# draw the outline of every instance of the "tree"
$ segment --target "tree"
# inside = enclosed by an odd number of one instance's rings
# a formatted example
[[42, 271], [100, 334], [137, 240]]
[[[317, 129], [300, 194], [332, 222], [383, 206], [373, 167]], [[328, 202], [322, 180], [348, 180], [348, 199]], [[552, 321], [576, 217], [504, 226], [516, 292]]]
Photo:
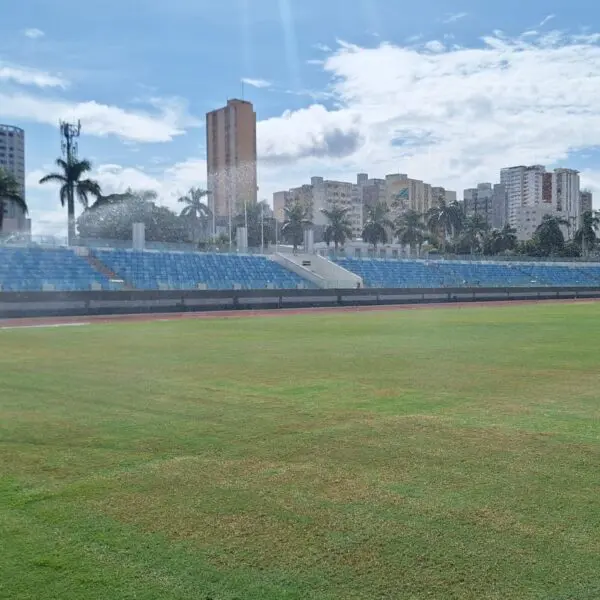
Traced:
[[582, 252], [581, 247], [573, 240], [569, 240], [571, 241], [566, 242], [560, 254], [561, 257], [576, 258], [580, 257]]
[[400, 244], [409, 245], [411, 253], [414, 246], [418, 251], [425, 239], [425, 226], [422, 219], [422, 215], [414, 210], [408, 210], [397, 218], [395, 222], [395, 233]]
[[100, 239], [132, 240], [133, 223], [145, 223], [145, 239], [150, 242], [184, 242], [187, 238], [187, 223], [166, 207], [158, 205], [154, 202], [158, 195], [152, 191], [134, 191], [129, 189], [123, 194], [119, 194], [121, 200], [97, 203], [82, 213], [78, 220], [77, 224], [80, 236], [84, 238]]
[[462, 230], [463, 234], [462, 237], [464, 244], [468, 247], [471, 254], [474, 254], [476, 250], [482, 249], [484, 239], [489, 230], [489, 225], [484, 217], [479, 214], [474, 214], [464, 220]]
[[563, 233], [560, 229], [561, 225], [568, 225], [567, 221], [561, 218], [547, 214], [543, 218], [541, 223], [536, 230], [533, 239], [538, 249], [539, 255], [544, 256], [549, 256], [560, 255], [565, 246], [565, 241]]
[[75, 195], [84, 208], [88, 208], [88, 196], [94, 196], [98, 199], [101, 195], [101, 189], [99, 183], [89, 178], [83, 179], [81, 178], [92, 169], [91, 164], [88, 160], [83, 160], [79, 161], [75, 159], [68, 162], [60, 158], [55, 163], [62, 171], [48, 174], [40, 179], [40, 184], [44, 184], [50, 182], [55, 182], [61, 185], [59, 193], [62, 207], [67, 203], [68, 221], [68, 238], [69, 244], [73, 243], [75, 236]]
[[366, 217], [362, 235], [364, 241], [373, 245], [375, 250], [378, 244], [385, 244], [388, 240], [388, 231], [393, 231], [394, 225], [389, 216], [390, 210], [387, 204], [383, 202], [378, 202], [371, 206], [367, 206], [365, 211]]
[[339, 246], [344, 246], [346, 240], [352, 237], [352, 224], [348, 217], [350, 209], [334, 205], [331, 209], [322, 209], [322, 212], [329, 222], [324, 231], [324, 239], [327, 244], [333, 243], [337, 252]]
[[592, 211], [585, 211], [582, 216], [582, 224], [575, 234], [574, 240], [581, 250], [583, 256], [587, 257], [591, 251], [595, 248], [597, 241], [597, 237], [596, 232], [600, 225], [600, 216]]
[[459, 204], [456, 202], [449, 203], [441, 196], [437, 202], [436, 206], [431, 208], [427, 213], [427, 225], [432, 234], [437, 235], [442, 245], [444, 251], [446, 251], [447, 243], [447, 239], [449, 236], [453, 238], [461, 229], [463, 221], [463, 214]]
[[0, 233], [2, 232], [5, 208], [8, 202], [10, 201], [17, 205], [26, 215], [28, 212], [28, 207], [21, 193], [18, 183], [12, 174], [0, 168]]
[[515, 229], [511, 228], [509, 224], [506, 224], [502, 230], [494, 230], [485, 235], [483, 242], [483, 252], [487, 255], [496, 255], [502, 253], [516, 250], [518, 243]]
[[297, 201], [284, 208], [284, 223], [281, 230], [281, 233], [284, 239], [293, 245], [294, 252], [296, 252], [298, 247], [304, 243], [304, 232], [306, 227], [312, 225], [306, 208], [301, 202]]
[[210, 220], [212, 216], [211, 212], [207, 205], [201, 200], [208, 195], [208, 191], [193, 187], [186, 194], [178, 199], [178, 202], [186, 204], [179, 216], [189, 224], [191, 236], [193, 243], [197, 243], [203, 237], [207, 237]]
[[267, 202], [261, 201], [262, 202], [248, 204], [244, 213], [236, 215], [233, 221], [233, 234], [236, 234], [237, 228], [247, 226], [247, 242], [249, 248], [258, 248], [264, 245], [268, 245], [275, 242], [275, 225], [274, 220], [270, 215], [270, 208]]

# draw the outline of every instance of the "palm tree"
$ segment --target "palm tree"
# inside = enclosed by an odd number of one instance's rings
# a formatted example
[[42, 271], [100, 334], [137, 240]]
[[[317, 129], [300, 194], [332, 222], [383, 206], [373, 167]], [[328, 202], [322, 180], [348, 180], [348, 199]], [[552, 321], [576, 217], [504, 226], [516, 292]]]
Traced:
[[427, 224], [430, 231], [439, 237], [442, 243], [444, 252], [447, 246], [447, 240], [448, 236], [454, 237], [462, 228], [463, 218], [463, 214], [459, 204], [456, 202], [449, 203], [441, 196], [437, 202], [437, 206], [431, 208], [427, 213]]
[[203, 232], [206, 233], [212, 215], [210, 210], [207, 205], [201, 200], [209, 195], [207, 191], [199, 188], [192, 187], [186, 194], [177, 200], [185, 205], [179, 216], [190, 223], [192, 234], [192, 241], [197, 244]]
[[422, 215], [416, 211], [411, 209], [398, 217], [395, 223], [395, 234], [401, 244], [409, 246], [411, 253], [414, 246], [418, 250], [425, 239], [425, 226], [422, 219]]
[[394, 225], [389, 216], [391, 211], [385, 202], [377, 202], [376, 204], [366, 207], [366, 216], [365, 223], [362, 234], [363, 240], [368, 243], [373, 245], [375, 251], [379, 243], [385, 244], [388, 240], [388, 231], [394, 230]]
[[589, 253], [595, 246], [597, 242], [597, 237], [596, 232], [600, 225], [600, 216], [592, 211], [587, 211], [583, 213], [582, 220], [582, 224], [575, 234], [574, 240], [581, 249], [583, 256], [587, 257]]
[[298, 247], [304, 243], [304, 232], [306, 227], [312, 224], [309, 218], [307, 209], [301, 202], [297, 201], [289, 205], [284, 208], [284, 223], [281, 230], [282, 236], [293, 245], [294, 252], [296, 252]]
[[484, 217], [479, 214], [475, 214], [465, 219], [463, 226], [463, 239], [465, 244], [469, 246], [471, 254], [474, 254], [476, 247], [481, 247], [483, 240], [489, 229], [489, 225]]
[[350, 209], [334, 205], [331, 209], [321, 209], [322, 214], [328, 219], [329, 223], [324, 231], [324, 240], [328, 245], [333, 242], [336, 252], [339, 246], [344, 246], [346, 240], [352, 237], [352, 224], [348, 217]]
[[18, 184], [13, 175], [0, 168], [0, 234], [2, 231], [4, 219], [4, 214], [7, 201], [11, 201], [15, 204], [26, 214], [28, 213], [28, 207], [22, 195]]
[[48, 174], [40, 179], [40, 184], [44, 184], [48, 182], [56, 182], [61, 184], [60, 191], [60, 200], [63, 207], [67, 203], [68, 219], [68, 242], [70, 246], [75, 238], [75, 194], [77, 197], [84, 208], [88, 208], [88, 196], [94, 196], [97, 198], [101, 196], [101, 188], [97, 181], [88, 178], [82, 179], [84, 175], [92, 170], [91, 163], [85, 159], [80, 161], [75, 159], [68, 161], [58, 158], [55, 163], [62, 171]]

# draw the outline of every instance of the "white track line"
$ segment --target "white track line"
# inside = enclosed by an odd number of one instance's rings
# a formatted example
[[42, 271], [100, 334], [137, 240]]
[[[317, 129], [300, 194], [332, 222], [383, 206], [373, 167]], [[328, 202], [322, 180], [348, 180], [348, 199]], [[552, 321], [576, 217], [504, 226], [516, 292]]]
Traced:
[[0, 330], [6, 330], [29, 329], [52, 328], [67, 327], [76, 327], [90, 325], [92, 324], [89, 322], [78, 322], [76, 323], [64, 323], [44, 324], [28, 325], [6, 326], [0, 326]]

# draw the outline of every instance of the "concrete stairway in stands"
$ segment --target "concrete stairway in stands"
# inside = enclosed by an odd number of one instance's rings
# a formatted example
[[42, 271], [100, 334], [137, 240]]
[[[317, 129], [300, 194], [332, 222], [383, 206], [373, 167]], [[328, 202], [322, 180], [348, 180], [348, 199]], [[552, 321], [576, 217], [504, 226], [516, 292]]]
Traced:
[[354, 289], [364, 287], [362, 277], [325, 258], [315, 254], [298, 254], [276, 253], [271, 258], [271, 259], [292, 272], [309, 281], [319, 288], [324, 289]]
[[82, 249], [84, 250], [88, 250], [87, 252], [79, 252], [79, 255], [89, 263], [91, 267], [106, 277], [112, 282], [119, 283], [124, 290], [135, 290], [136, 288], [117, 274], [96, 257], [91, 254], [88, 249]]

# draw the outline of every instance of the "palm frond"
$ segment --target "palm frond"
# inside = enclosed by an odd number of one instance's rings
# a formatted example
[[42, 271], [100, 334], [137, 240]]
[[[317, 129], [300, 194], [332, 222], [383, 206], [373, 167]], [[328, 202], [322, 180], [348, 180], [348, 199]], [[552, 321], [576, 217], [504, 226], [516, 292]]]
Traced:
[[67, 178], [63, 175], [59, 173], [50, 173], [39, 180], [39, 184], [44, 184], [50, 182], [65, 183], [67, 182]]

